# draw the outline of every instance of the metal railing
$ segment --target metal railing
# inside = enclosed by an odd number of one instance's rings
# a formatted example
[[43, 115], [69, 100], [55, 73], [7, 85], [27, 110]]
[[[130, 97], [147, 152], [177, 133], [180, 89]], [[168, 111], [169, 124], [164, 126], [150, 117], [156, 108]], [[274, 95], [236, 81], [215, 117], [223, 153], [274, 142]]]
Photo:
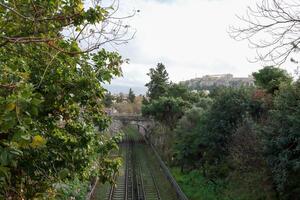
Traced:
[[163, 170], [164, 173], [166, 177], [169, 181], [174, 189], [175, 189], [177, 196], [178, 199], [181, 200], [188, 200], [188, 199], [176, 181], [172, 175], [170, 171], [161, 158], [154, 147], [151, 142], [150, 142], [146, 139], [145, 139], [146, 141], [151, 147], [154, 152], [155, 155], [159, 162], [160, 166]]

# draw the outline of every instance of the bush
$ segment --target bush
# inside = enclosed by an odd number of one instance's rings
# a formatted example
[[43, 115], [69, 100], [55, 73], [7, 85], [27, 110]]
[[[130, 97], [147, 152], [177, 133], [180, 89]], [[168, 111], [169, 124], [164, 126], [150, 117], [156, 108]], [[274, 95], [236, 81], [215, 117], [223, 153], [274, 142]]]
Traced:
[[185, 112], [184, 116], [178, 121], [175, 131], [175, 135], [173, 148], [175, 158], [177, 163], [181, 166], [181, 170], [184, 170], [184, 168], [190, 169], [194, 169], [198, 167], [201, 161], [202, 156], [200, 147], [198, 142], [199, 136], [197, 128], [201, 123], [201, 119], [204, 114], [204, 110], [200, 108], [195, 107]]
[[274, 188], [273, 189], [272, 177], [263, 154], [263, 150], [264, 146], [262, 141], [262, 137], [259, 131], [259, 126], [250, 118], [246, 118], [243, 123], [239, 125], [236, 131], [233, 135], [229, 150], [230, 154], [228, 160], [233, 170], [231, 170], [227, 179], [228, 181], [232, 183], [232, 186], [228, 192], [235, 196], [239, 195], [241, 199], [262, 199], [267, 200], [276, 199], [276, 194]]
[[272, 171], [275, 183], [282, 199], [295, 199], [299, 198], [300, 194], [300, 134], [299, 136], [300, 130], [300, 82], [292, 84], [287, 84], [283, 85], [274, 100], [274, 107], [269, 114], [269, 118], [262, 131], [265, 136], [265, 152], [268, 163]]
[[210, 158], [210, 163], [218, 163], [225, 159], [228, 155], [228, 151], [230, 143], [232, 136], [236, 129], [238, 125], [242, 122], [244, 117], [248, 114], [250, 106], [250, 90], [246, 88], [235, 89], [231, 88], [224, 88], [218, 92], [210, 109], [207, 114], [207, 120], [205, 124], [206, 135], [209, 148]]
[[55, 199], [62, 200], [76, 199], [77, 200], [85, 200], [87, 196], [89, 189], [89, 182], [87, 181], [81, 181], [77, 178], [73, 179], [75, 180], [60, 183], [54, 184], [54, 187], [56, 195]]

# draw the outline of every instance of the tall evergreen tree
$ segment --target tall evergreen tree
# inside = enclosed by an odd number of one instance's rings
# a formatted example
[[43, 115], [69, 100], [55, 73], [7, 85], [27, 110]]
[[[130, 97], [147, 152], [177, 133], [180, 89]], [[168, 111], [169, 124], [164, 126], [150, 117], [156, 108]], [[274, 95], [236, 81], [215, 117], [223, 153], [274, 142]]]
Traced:
[[168, 79], [168, 74], [166, 70], [164, 65], [162, 63], [158, 63], [156, 68], [151, 68], [149, 73], [146, 75], [150, 76], [150, 82], [145, 85], [148, 89], [147, 96], [152, 100], [158, 99], [159, 97], [164, 95], [167, 93], [167, 89], [169, 84]]
[[128, 98], [131, 103], [134, 103], [135, 97], [135, 95], [132, 89], [130, 87], [129, 91]]

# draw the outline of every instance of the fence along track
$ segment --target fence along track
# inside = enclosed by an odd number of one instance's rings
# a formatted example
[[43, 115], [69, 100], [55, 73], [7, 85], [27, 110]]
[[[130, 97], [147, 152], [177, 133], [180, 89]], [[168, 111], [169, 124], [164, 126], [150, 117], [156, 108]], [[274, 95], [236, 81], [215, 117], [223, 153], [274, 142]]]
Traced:
[[152, 144], [146, 140], [146, 141], [151, 147], [154, 153], [156, 158], [158, 159], [160, 165], [163, 170], [166, 177], [169, 181], [174, 189], [175, 189], [177, 196], [178, 199], [181, 200], [188, 200], [188, 199], [181, 189], [180, 187], [172, 175], [168, 168], [162, 160], [161, 158]]

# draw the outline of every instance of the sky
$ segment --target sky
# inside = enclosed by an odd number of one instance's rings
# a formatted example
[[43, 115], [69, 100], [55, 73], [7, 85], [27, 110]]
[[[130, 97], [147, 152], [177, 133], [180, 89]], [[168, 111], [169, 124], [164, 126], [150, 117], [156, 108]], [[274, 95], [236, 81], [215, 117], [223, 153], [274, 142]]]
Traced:
[[[246, 77], [253, 72], [258, 70], [263, 67], [263, 63], [253, 63], [248, 61], [254, 59], [256, 54], [254, 49], [249, 48], [247, 41], [238, 42], [230, 38], [228, 31], [230, 26], [239, 26], [239, 21], [236, 16], [245, 14], [247, 6], [253, 6], [254, 0], [120, 0], [121, 4], [121, 12], [124, 14], [130, 14], [134, 10], [141, 10], [135, 16], [128, 21], [133, 30], [137, 30], [135, 36], [128, 44], [115, 47], [123, 57], [129, 59], [129, 63], [122, 66], [123, 76], [113, 80], [110, 85], [104, 86], [113, 93], [125, 92], [126, 94], [131, 87], [136, 94], [144, 94], [146, 90], [145, 85], [149, 80], [147, 74], [150, 68], [154, 68], [160, 62], [164, 64], [169, 74], [169, 77], [172, 82], [177, 82], [207, 75], [229, 73], [239, 77]], [[293, 72], [293, 67], [289, 66], [285, 68], [291, 73]]]

